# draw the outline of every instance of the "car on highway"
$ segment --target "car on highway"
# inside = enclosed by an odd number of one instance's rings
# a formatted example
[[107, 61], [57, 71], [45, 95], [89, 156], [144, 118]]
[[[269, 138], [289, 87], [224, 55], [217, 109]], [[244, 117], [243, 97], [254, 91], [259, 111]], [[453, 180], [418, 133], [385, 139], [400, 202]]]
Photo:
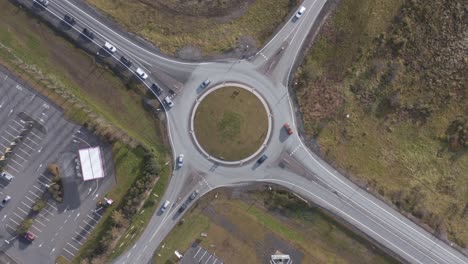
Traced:
[[286, 131], [288, 135], [292, 135], [293, 134], [293, 130], [292, 129], [288, 123], [285, 123], [284, 126], [283, 126]]
[[164, 103], [170, 108], [171, 108], [175, 105], [174, 104], [170, 98], [168, 97], [170, 96], [168, 96], [164, 98]]
[[199, 193], [199, 190], [196, 190], [193, 192], [192, 193], [189, 197], [190, 202], [191, 201], [194, 200]]
[[182, 154], [180, 154], [177, 159], [177, 163], [176, 163], [178, 168], [181, 168], [183, 166], [184, 160], [184, 155]]
[[303, 6], [301, 6], [298, 10], [295, 15], [295, 18], [298, 19], [303, 15], [306, 10], [307, 9]]
[[71, 25], [72, 25], [76, 24], [76, 20], [71, 16], [67, 14], [65, 14], [64, 17], [64, 21]]
[[121, 56], [120, 61], [125, 65], [128, 67], [130, 67], [132, 65], [132, 61], [128, 59], [124, 56]]
[[163, 90], [155, 83], [154, 82], [151, 86], [151, 88], [158, 96], [162, 94]]
[[84, 32], [82, 33], [90, 39], [94, 39], [94, 33], [90, 30], [86, 28], [84, 28], [82, 32]]
[[261, 164], [269, 157], [265, 154], [263, 154], [257, 161], [258, 164]]
[[11, 199], [11, 198], [8, 194], [2, 201], [0, 204], [0, 207], [4, 208], [8, 203]]
[[163, 204], [161, 208], [161, 212], [164, 213], [167, 208], [169, 207], [170, 203], [170, 201], [166, 200], [164, 204]]
[[38, 3], [45, 7], [46, 6], [48, 6], [49, 2], [48, 0], [34, 0], [35, 3]]
[[137, 68], [136, 71], [137, 74], [141, 79], [146, 80], [148, 78], [148, 74], [141, 69], [142, 68]]
[[106, 41], [104, 45], [104, 48], [108, 51], [112, 53], [115, 53], [117, 49], [110, 43]]
[[24, 238], [30, 242], [34, 241], [36, 237], [34, 234], [29, 231], [26, 231], [23, 236]]
[[200, 87], [203, 89], [207, 87], [212, 82], [208, 79], [207, 79], [201, 83]]
[[0, 176], [5, 180], [11, 182], [14, 178], [14, 176], [4, 171], [5, 172], [1, 172]]
[[179, 209], [178, 212], [181, 213], [188, 207], [188, 203], [186, 202], [183, 204], [182, 205]]

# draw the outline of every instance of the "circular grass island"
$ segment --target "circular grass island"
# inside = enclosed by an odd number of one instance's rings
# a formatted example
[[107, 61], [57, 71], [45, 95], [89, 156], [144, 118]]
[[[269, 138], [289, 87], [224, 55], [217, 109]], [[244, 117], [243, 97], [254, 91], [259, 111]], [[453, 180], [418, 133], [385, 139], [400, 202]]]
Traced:
[[215, 90], [206, 96], [200, 103], [196, 110], [194, 121], [194, 131], [198, 142], [203, 149], [210, 155], [216, 158], [227, 161], [237, 161], [248, 157], [255, 153], [262, 145], [268, 132], [268, 119], [267, 112], [263, 104], [256, 95], [243, 88], [228, 86]]

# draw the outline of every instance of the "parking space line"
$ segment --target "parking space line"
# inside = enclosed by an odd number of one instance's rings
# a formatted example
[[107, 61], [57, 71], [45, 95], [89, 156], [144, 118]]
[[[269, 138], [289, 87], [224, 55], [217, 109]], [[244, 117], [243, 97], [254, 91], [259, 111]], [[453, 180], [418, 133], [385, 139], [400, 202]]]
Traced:
[[[82, 243], [75, 238], [73, 236], [72, 239], [73, 240], [79, 244], [79, 245], [83, 245], [83, 243]], [[84, 241], [86, 238], [83, 237]], [[82, 237], [81, 234], [80, 236]]]
[[46, 209], [48, 208], [43, 208], [43, 210], [44, 210], [52, 216], [53, 216], [53, 213], [48, 210]]
[[21, 133], [21, 131], [20, 131], [15, 128], [10, 124], [9, 123], [9, 128], [10, 128], [19, 133]]
[[7, 148], [7, 146], [6, 146], [2, 143], [0, 143], [1, 146], [2, 144], [3, 148]]
[[46, 220], [46, 221], [50, 222], [50, 220], [46, 217], [44, 215], [43, 216], [41, 212], [39, 215], [40, 216]]
[[19, 223], [18, 223], [11, 218], [9, 216], [9, 220], [10, 220], [16, 224], [19, 225]]
[[66, 243], [74, 249], [78, 251], [79, 249], [74, 246], [68, 242]]
[[41, 230], [35, 226], [33, 225], [35, 224], [31, 225], [31, 227], [35, 228], [37, 230], [42, 233], [42, 230]]
[[83, 220], [84, 223], [92, 228], [94, 228], [94, 226], [87, 222]]
[[26, 198], [30, 201], [34, 203], [36, 202], [32, 200], [27, 196], [24, 197]]
[[90, 216], [89, 215], [88, 213], [87, 216], [87, 217], [92, 220], [96, 223], [99, 221], [97, 220], [96, 220]]
[[42, 192], [43, 190], [39, 188], [33, 184], [32, 186], [38, 190]]
[[23, 141], [23, 145], [24, 145], [31, 149], [31, 150], [35, 150], [33, 148], [24, 142]]
[[3, 136], [0, 137], [2, 138], [8, 142], [10, 142], [12, 141], [8, 139]]
[[21, 167], [22, 167], [24, 166], [13, 159], [9, 159]]
[[32, 138], [26, 137], [25, 140], [27, 139], [28, 140], [35, 144], [36, 146], [40, 145], [31, 139]]
[[38, 136], [38, 135], [31, 131], [31, 134], [35, 136], [39, 139], [42, 140], [42, 138]]
[[15, 153], [15, 157], [18, 157], [22, 159], [24, 161], [22, 162], [26, 161], [26, 159], [22, 157], [17, 153]]
[[[75, 232], [75, 233], [85, 240], [86, 240], [86, 237], [85, 237], [76, 231]], [[73, 239], [74, 239], [74, 238], [73, 237]], [[76, 239], [75, 238], [75, 240], [76, 240]]]
[[64, 247], [63, 249], [68, 253], [74, 257], [75, 255], [69, 251]]
[[16, 231], [16, 229], [7, 224], [5, 225], [10, 228], [15, 231]]
[[50, 203], [48, 202], [47, 204], [56, 210], [59, 210], [57, 208]]
[[19, 171], [10, 165], [8, 163], [7, 167], [8, 167], [16, 172], [20, 173], [19, 172]]
[[13, 118], [13, 122], [14, 122], [19, 125], [23, 128], [24, 128], [23, 124], [22, 124], [18, 122], [14, 119]]
[[20, 208], [21, 207], [17, 207], [17, 209], [18, 209], [25, 214], [28, 215], [28, 213]]
[[29, 191], [28, 189], [29, 193], [33, 194], [36, 198], [40, 198], [40, 196], [39, 196], [30, 190]]
[[30, 230], [28, 230], [29, 232], [33, 234], [37, 239], [38, 237], [38, 236]]
[[30, 157], [31, 155], [20, 147], [17, 148], [17, 149], [22, 151], [22, 152]]
[[5, 132], [14, 138], [15, 138], [17, 137], [6, 130], [4, 130]]
[[30, 209], [31, 209], [33, 208], [22, 201], [21, 202], [21, 203]]
[[21, 218], [21, 222], [24, 218], [25, 217], [22, 217], [17, 214], [15, 213], [17, 212], [13, 212], [13, 214], [19, 218], [20, 220]]
[[46, 178], [45, 179], [49, 182], [51, 182], [51, 180], [45, 176], [41, 174], [40, 177]]
[[96, 212], [93, 210], [92, 212], [97, 215], [101, 218], [101, 215]]
[[80, 225], [78, 226], [89, 235], [91, 233], [89, 232], [85, 229], [85, 228]]
[[46, 227], [46, 225], [41, 222], [36, 218], [35, 221], [42, 225], [44, 227]]

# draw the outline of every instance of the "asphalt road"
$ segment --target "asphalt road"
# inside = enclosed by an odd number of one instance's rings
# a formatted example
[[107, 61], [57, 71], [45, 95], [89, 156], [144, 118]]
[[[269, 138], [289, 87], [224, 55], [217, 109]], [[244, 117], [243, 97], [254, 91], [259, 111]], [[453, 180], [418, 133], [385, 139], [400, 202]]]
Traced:
[[[114, 55], [116, 59], [123, 55], [131, 58], [136, 62], [132, 69], [138, 66], [144, 69], [154, 77], [158, 77], [163, 72], [183, 84], [183, 87], [173, 99], [175, 106], [167, 111], [169, 134], [174, 156], [184, 153], [186, 158], [184, 167], [173, 171], [173, 176], [162, 201], [169, 200], [173, 206], [163, 214], [156, 212], [145, 231], [135, 245], [116, 260], [115, 263], [147, 263], [151, 261], [153, 253], [180, 218], [176, 211], [192, 190], [197, 189], [201, 190], [201, 195], [218, 187], [257, 182], [273, 183], [283, 186], [330, 211], [364, 233], [372, 239], [409, 263], [468, 263], [467, 257], [446, 243], [438, 239], [403, 216], [399, 212], [349, 181], [306, 147], [297, 133], [288, 137], [281, 125], [288, 121], [297, 132], [294, 117], [295, 109], [289, 96], [287, 85], [291, 70], [303, 46], [307, 36], [315, 24], [326, 0], [305, 0], [302, 4], [308, 8], [302, 18], [296, 21], [286, 21], [272, 39], [254, 56], [248, 59], [214, 62], [193, 63], [183, 62], [157, 54], [157, 49], [142, 40], [122, 31], [117, 27], [79, 1], [61, 0], [51, 0], [47, 9], [36, 9], [37, 13], [56, 24], [65, 13], [75, 16], [77, 22], [73, 29], [79, 32], [85, 27], [93, 30], [96, 34], [94, 41], [97, 46], [102, 46], [105, 41], [109, 41], [118, 49]], [[195, 148], [191, 139], [189, 126], [191, 110], [194, 102], [200, 95], [196, 88], [206, 78], [212, 79], [212, 85], [227, 82], [239, 82], [253, 87], [268, 103], [272, 116], [272, 135], [263, 152], [270, 156], [264, 164], [257, 166], [254, 159], [239, 166], [225, 166], [217, 164], [203, 155]], [[283, 169], [278, 163], [288, 163]], [[160, 78], [150, 78], [154, 81], [160, 82]], [[152, 80], [146, 80], [146, 85], [150, 85]], [[20, 1], [30, 5], [32, 1]]]

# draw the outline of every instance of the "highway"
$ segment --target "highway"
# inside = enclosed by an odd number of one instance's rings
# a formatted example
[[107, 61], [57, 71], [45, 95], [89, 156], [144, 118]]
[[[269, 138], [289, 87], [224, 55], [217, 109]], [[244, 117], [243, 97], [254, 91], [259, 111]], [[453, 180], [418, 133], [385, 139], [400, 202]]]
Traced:
[[[161, 201], [171, 201], [172, 207], [163, 214], [156, 212], [142, 235], [133, 247], [116, 259], [114, 263], [150, 263], [154, 252], [181, 217], [176, 210], [194, 189], [201, 190], [200, 196], [216, 188], [260, 182], [280, 185], [317, 204], [339, 217], [397, 256], [403, 261], [410, 263], [445, 263], [449, 264], [468, 263], [467, 257], [457, 250], [434, 236], [403, 216], [399, 212], [351, 182], [306, 147], [298, 133], [288, 136], [282, 127], [288, 121], [296, 133], [295, 107], [288, 92], [288, 80], [294, 65], [314, 25], [321, 22], [318, 17], [327, 0], [304, 0], [303, 5], [308, 9], [298, 21], [287, 20], [266, 45], [252, 57], [222, 61], [213, 61], [197, 63], [181, 61], [159, 54], [156, 48], [143, 40], [123, 31], [85, 5], [82, 1], [60, 0], [50, 0], [47, 8], [36, 8], [35, 12], [54, 25], [61, 23], [61, 18], [66, 14], [72, 15], [76, 20], [73, 30], [80, 32], [86, 27], [96, 34], [93, 43], [99, 47], [109, 40], [116, 48], [115, 59], [125, 56], [133, 60], [132, 71], [139, 67], [145, 69], [152, 77], [144, 83], [149, 88], [153, 80], [166, 89], [160, 99], [169, 94], [169, 89], [175, 82], [182, 85], [173, 99], [175, 106], [167, 111], [168, 132], [174, 157], [183, 153], [186, 158], [184, 167], [175, 169], [167, 190]], [[270, 157], [259, 167], [255, 162], [258, 156], [249, 161], [233, 166], [227, 166], [201, 153], [194, 144], [190, 128], [193, 105], [203, 92], [195, 88], [208, 77], [214, 86], [228, 82], [241, 83], [253, 88], [267, 102], [271, 120], [271, 135], [260, 153], [265, 153]], [[33, 1], [19, 0], [30, 8]], [[161, 80], [161, 76], [166, 76], [166, 80]]]

